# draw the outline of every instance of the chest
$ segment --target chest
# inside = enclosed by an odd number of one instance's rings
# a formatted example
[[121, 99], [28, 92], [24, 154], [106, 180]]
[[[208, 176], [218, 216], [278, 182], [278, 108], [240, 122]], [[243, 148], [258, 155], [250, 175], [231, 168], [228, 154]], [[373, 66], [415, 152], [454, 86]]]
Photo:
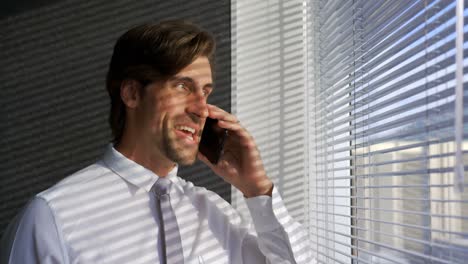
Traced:
[[[66, 217], [62, 214], [63, 231], [70, 263], [160, 263], [161, 248], [159, 216], [155, 201], [147, 195], [142, 194], [119, 198], [105, 206], [97, 206], [93, 208], [89, 206], [77, 206], [74, 210], [74, 215]], [[229, 252], [226, 248], [227, 235], [222, 226], [214, 224], [209, 220], [212, 216], [207, 208], [199, 208], [195, 206], [185, 197], [171, 201], [176, 217], [177, 224], [181, 238], [184, 263], [229, 263]]]

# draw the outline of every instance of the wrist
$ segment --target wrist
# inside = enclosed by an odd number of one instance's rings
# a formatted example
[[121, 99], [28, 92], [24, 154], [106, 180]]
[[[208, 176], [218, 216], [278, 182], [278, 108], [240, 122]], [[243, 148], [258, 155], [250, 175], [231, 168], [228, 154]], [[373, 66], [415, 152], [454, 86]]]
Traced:
[[255, 188], [248, 191], [244, 191], [241, 193], [243, 193], [245, 198], [252, 198], [257, 196], [266, 195], [272, 197], [273, 185], [274, 187], [273, 182], [269, 181]]

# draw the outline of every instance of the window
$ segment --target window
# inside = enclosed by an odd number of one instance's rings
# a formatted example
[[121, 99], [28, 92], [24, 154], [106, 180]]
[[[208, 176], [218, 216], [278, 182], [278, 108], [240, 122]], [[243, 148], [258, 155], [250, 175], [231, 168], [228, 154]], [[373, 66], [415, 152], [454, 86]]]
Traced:
[[[457, 7], [457, 1], [356, 1], [311, 1], [308, 6], [309, 32], [313, 48], [308, 75], [314, 81], [307, 87], [311, 95], [310, 104], [312, 108], [310, 133], [313, 143], [314, 160], [309, 176], [315, 183], [309, 187], [315, 190], [311, 197], [311, 232], [319, 262], [336, 263], [462, 263], [468, 255], [468, 195], [464, 188], [467, 182], [464, 178], [464, 168], [457, 174], [455, 169], [467, 158], [468, 142], [463, 141], [463, 134], [468, 132], [466, 124], [456, 125], [456, 117], [466, 117], [468, 106], [466, 102], [460, 112], [455, 110], [456, 100], [466, 101], [466, 91], [456, 89], [458, 83], [465, 85], [468, 76], [456, 72], [457, 66], [467, 67], [467, 60], [463, 57], [456, 59], [457, 50], [463, 52], [468, 44], [455, 42], [468, 32], [466, 25], [461, 27], [461, 34], [457, 35], [457, 8], [461, 9], [462, 18], [468, 14], [463, 8], [463, 2]], [[462, 159], [456, 160], [456, 152], [461, 150]], [[456, 138], [456, 130], [461, 133], [461, 140]]]
[[[240, 119], [256, 138], [267, 168], [281, 192], [288, 210], [308, 228], [314, 253], [319, 263], [463, 263], [468, 256], [468, 195], [464, 164], [468, 161], [468, 91], [467, 80], [468, 18], [467, 1], [424, 0], [400, 1], [379, 0], [327, 1], [242, 1], [232, 2], [234, 108]], [[233, 203], [241, 208], [240, 200], [233, 197]]]

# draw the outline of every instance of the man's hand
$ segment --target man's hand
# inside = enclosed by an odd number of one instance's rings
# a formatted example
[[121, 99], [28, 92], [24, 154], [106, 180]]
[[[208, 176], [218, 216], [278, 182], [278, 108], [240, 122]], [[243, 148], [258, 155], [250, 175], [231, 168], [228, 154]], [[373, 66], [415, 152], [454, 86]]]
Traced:
[[272, 181], [267, 176], [259, 152], [252, 136], [248, 133], [246, 129], [242, 127], [235, 116], [213, 105], [208, 105], [209, 117], [218, 119], [218, 126], [222, 128], [228, 129], [228, 134], [224, 148], [224, 153], [216, 165], [211, 164], [206, 157], [199, 152], [197, 157], [208, 165], [212, 170], [226, 181], [233, 185], [243, 193], [245, 197], [249, 198], [261, 195], [267, 195], [271, 196], [273, 185]]

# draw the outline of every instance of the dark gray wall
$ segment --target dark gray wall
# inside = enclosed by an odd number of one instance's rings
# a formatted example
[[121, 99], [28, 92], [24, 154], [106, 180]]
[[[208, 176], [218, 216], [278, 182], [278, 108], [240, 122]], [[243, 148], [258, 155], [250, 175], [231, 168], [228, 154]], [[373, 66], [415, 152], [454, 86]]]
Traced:
[[[103, 1], [31, 1], [21, 0], [17, 6], [14, 1], [5, 1], [0, 4], [0, 128], [0, 234], [20, 208], [35, 194], [49, 187], [68, 175], [94, 162], [99, 158], [110, 139], [110, 130], [107, 123], [109, 102], [104, 83], [108, 64], [116, 39], [129, 28], [137, 24], [171, 18], [183, 18], [192, 20], [212, 32], [217, 37], [216, 72], [216, 89], [210, 101], [230, 111], [230, 2], [225, 0], [153, 1]], [[198, 163], [194, 166], [180, 169], [182, 176], [198, 185], [204, 186], [220, 194], [226, 200], [230, 201], [230, 187], [202, 164]]]

